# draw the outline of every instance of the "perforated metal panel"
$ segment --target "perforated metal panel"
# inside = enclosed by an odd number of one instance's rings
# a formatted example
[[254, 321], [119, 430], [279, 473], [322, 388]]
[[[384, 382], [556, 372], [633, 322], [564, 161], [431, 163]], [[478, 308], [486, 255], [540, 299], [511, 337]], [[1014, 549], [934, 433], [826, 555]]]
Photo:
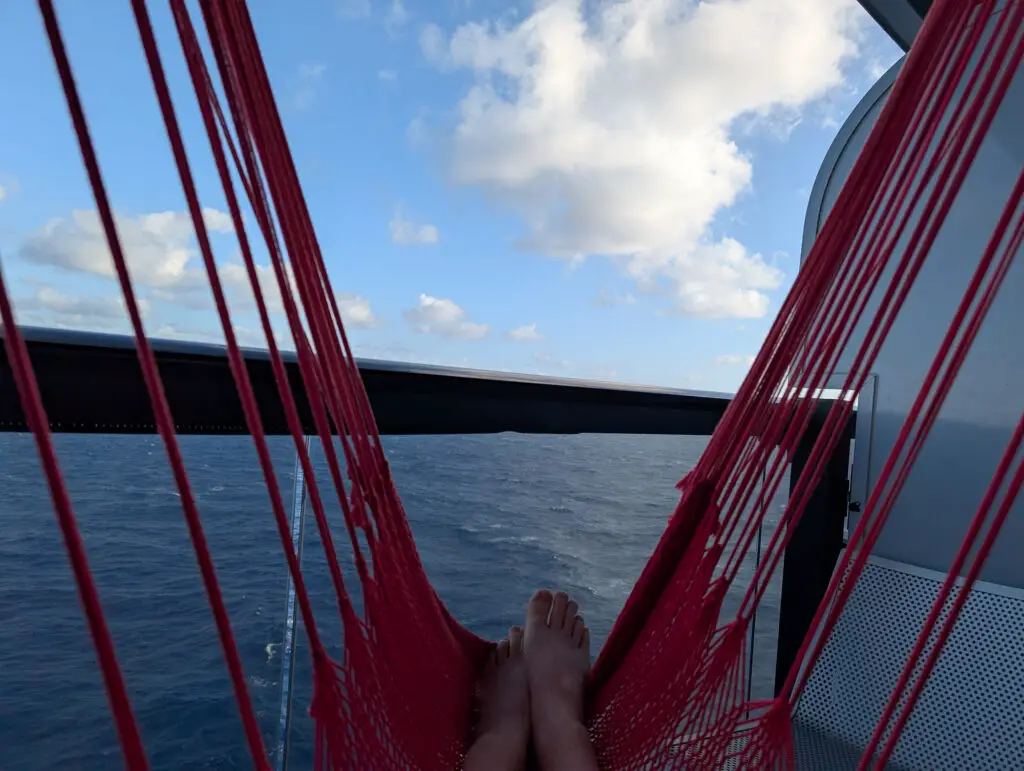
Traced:
[[[806, 725], [798, 720], [794, 720], [792, 732], [796, 761], [798, 769], [814, 769], [818, 771], [855, 771], [863, 753], [863, 748], [848, 744], [831, 735]], [[902, 767], [890, 763], [886, 765], [887, 771], [903, 771]]]
[[[971, 594], [948, 643], [898, 743], [890, 768], [961, 771], [1024, 768], [1024, 591], [979, 583]], [[877, 722], [945, 576], [939, 573], [877, 558], [871, 558], [813, 672], [794, 716], [798, 766], [803, 769], [853, 769]]]

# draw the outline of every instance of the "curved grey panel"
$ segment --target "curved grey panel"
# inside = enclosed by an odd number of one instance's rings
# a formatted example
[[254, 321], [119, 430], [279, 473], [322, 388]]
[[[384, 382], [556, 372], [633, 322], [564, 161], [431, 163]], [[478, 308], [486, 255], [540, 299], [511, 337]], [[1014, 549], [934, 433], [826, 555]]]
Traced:
[[[1024, 351], [1019, 342], [1024, 323], [1024, 263], [1019, 252], [942, 409], [873, 552], [879, 556], [935, 570], [947, 571], [1024, 407]], [[854, 466], [869, 454], [868, 487], [873, 487], [917, 396], [1024, 163], [1024, 68], [1018, 69], [913, 286], [875, 362], [874, 414], [858, 421]], [[866, 141], [900, 68], [897, 64], [866, 94], [831, 146], [816, 180], [805, 223], [804, 246], [805, 256]], [[1017, 546], [1024, 537], [1024, 501], [1019, 499], [982, 573], [985, 581], [1024, 588], [1024, 565]], [[847, 373], [901, 251], [925, 211], [926, 197], [910, 213], [910, 226], [897, 243], [897, 252], [850, 343], [839, 358], [838, 373]], [[850, 514], [851, 531], [861, 515]], [[977, 62], [968, 64], [968, 75]]]
[[902, 57], [870, 88], [841, 127], [824, 158], [812, 188], [805, 217], [801, 251], [801, 262], [805, 259], [812, 245], [854, 164], [885, 102], [886, 98], [902, 67], [905, 57]]

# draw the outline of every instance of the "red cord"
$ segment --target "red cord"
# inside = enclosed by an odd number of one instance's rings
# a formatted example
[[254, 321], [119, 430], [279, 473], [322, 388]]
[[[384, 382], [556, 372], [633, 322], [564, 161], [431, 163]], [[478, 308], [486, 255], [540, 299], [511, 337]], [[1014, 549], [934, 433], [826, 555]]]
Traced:
[[[113, 641], [103, 613], [97, 588], [89, 566], [85, 549], [53, 444], [48, 421], [27, 349], [20, 331], [16, 325], [11, 301], [0, 269], [0, 327], [29, 429], [35, 438], [37, 450], [49, 490], [99, 664], [124, 756], [126, 768], [132, 771], [144, 771], [149, 768], [144, 749], [117, 660]], [[50, 22], [44, 11], [44, 21]]]
[[[680, 485], [683, 497], [597, 661], [589, 699], [591, 727], [601, 763], [611, 768], [719, 768], [728, 757], [743, 767], [794, 767], [790, 714], [832, 630], [1024, 237], [1021, 176], [938, 351], [777, 700], [745, 702], [749, 621], [852, 414], [853, 405], [930, 250], [1024, 54], [1024, 43], [1012, 34], [1024, 23], [1024, 0], [1009, 2], [986, 44], [980, 42], [995, 0], [937, 0], [880, 116], [739, 392], [731, 402], [701, 461]], [[390, 473], [322, 256], [248, 10], [242, 0], [201, 0], [200, 5], [227, 108], [223, 109], [184, 0], [168, 0], [267, 341], [275, 380], [302, 469], [344, 627], [344, 660], [337, 664], [327, 657], [296, 557], [252, 386], [234, 331], [145, 2], [132, 0], [142, 43], [227, 343], [229, 362], [264, 478], [314, 660], [315, 768], [450, 768], [458, 764], [466, 738], [477, 666], [491, 647], [453, 619], [428, 582]], [[268, 766], [237, 651], [156, 368], [51, 0], [40, 0], [40, 8], [133, 329], [142, 372], [179, 493], [256, 768]], [[1024, 479], [1024, 461], [1006, 482], [1024, 437], [1022, 418], [874, 733], [860, 767], [888, 759]], [[30, 362], [0, 274], [0, 321], [27, 422], [36, 440], [129, 769], [148, 767], [55, 454]], [[297, 353], [299, 373], [343, 519], [363, 597], [361, 617], [349, 595], [289, 377], [276, 341], [232, 175], [234, 169], [266, 245]], [[794, 452], [855, 333], [859, 336], [842, 385], [762, 560], [752, 573], [735, 619], [722, 621], [722, 609]], [[1003, 487], [1008, 487], [949, 615], [940, 614]], [[874, 296], [881, 295], [869, 319], [863, 317]], [[938, 639], [922, 666], [926, 643]]]

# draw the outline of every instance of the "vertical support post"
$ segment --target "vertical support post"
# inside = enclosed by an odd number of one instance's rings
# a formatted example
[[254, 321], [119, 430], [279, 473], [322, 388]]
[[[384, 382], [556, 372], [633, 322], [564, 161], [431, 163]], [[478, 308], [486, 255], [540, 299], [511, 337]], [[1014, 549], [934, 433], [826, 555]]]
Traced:
[[[295, 588], [290, 573], [287, 577], [287, 595], [283, 642], [282, 647], [282, 678], [278, 745], [276, 756], [276, 771], [286, 771], [287, 767], [291, 722], [292, 702], [292, 690], [295, 662], [296, 618], [297, 610]], [[293, 493], [293, 508], [291, 518], [292, 547], [301, 566], [304, 538], [304, 511], [307, 490], [303, 471], [298, 454], [296, 452]], [[310, 445], [309, 437], [304, 440], [307, 453]]]
[[[774, 689], [776, 697], [787, 676], [830, 581], [840, 552], [844, 546], [844, 524], [849, 502], [849, 468], [851, 429], [843, 435], [826, 465], [824, 472], [786, 549], [783, 559], [778, 641]], [[790, 488], [791, 492], [803, 472], [820, 431], [831, 402], [821, 402], [792, 458]]]

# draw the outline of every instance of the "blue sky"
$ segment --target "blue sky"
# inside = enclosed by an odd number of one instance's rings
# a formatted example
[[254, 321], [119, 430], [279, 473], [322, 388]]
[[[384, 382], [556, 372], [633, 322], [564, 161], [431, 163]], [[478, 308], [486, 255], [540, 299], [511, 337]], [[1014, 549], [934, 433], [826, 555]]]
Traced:
[[[512, 3], [477, 0], [312, 0], [290, 3], [252, 0], [254, 20], [332, 280], [358, 354], [371, 357], [713, 390], [735, 390], [797, 270], [804, 211], [815, 174], [836, 130], [866, 89], [900, 53], [853, 0], [648, 0]], [[22, 323], [124, 332], [128, 329], [36, 5], [27, 1], [0, 5], [0, 167], [0, 256]], [[221, 339], [128, 2], [66, 2], [57, 7], [151, 336]], [[165, 2], [152, 2], [151, 10], [237, 327], [248, 345], [261, 342], [226, 209]]]

